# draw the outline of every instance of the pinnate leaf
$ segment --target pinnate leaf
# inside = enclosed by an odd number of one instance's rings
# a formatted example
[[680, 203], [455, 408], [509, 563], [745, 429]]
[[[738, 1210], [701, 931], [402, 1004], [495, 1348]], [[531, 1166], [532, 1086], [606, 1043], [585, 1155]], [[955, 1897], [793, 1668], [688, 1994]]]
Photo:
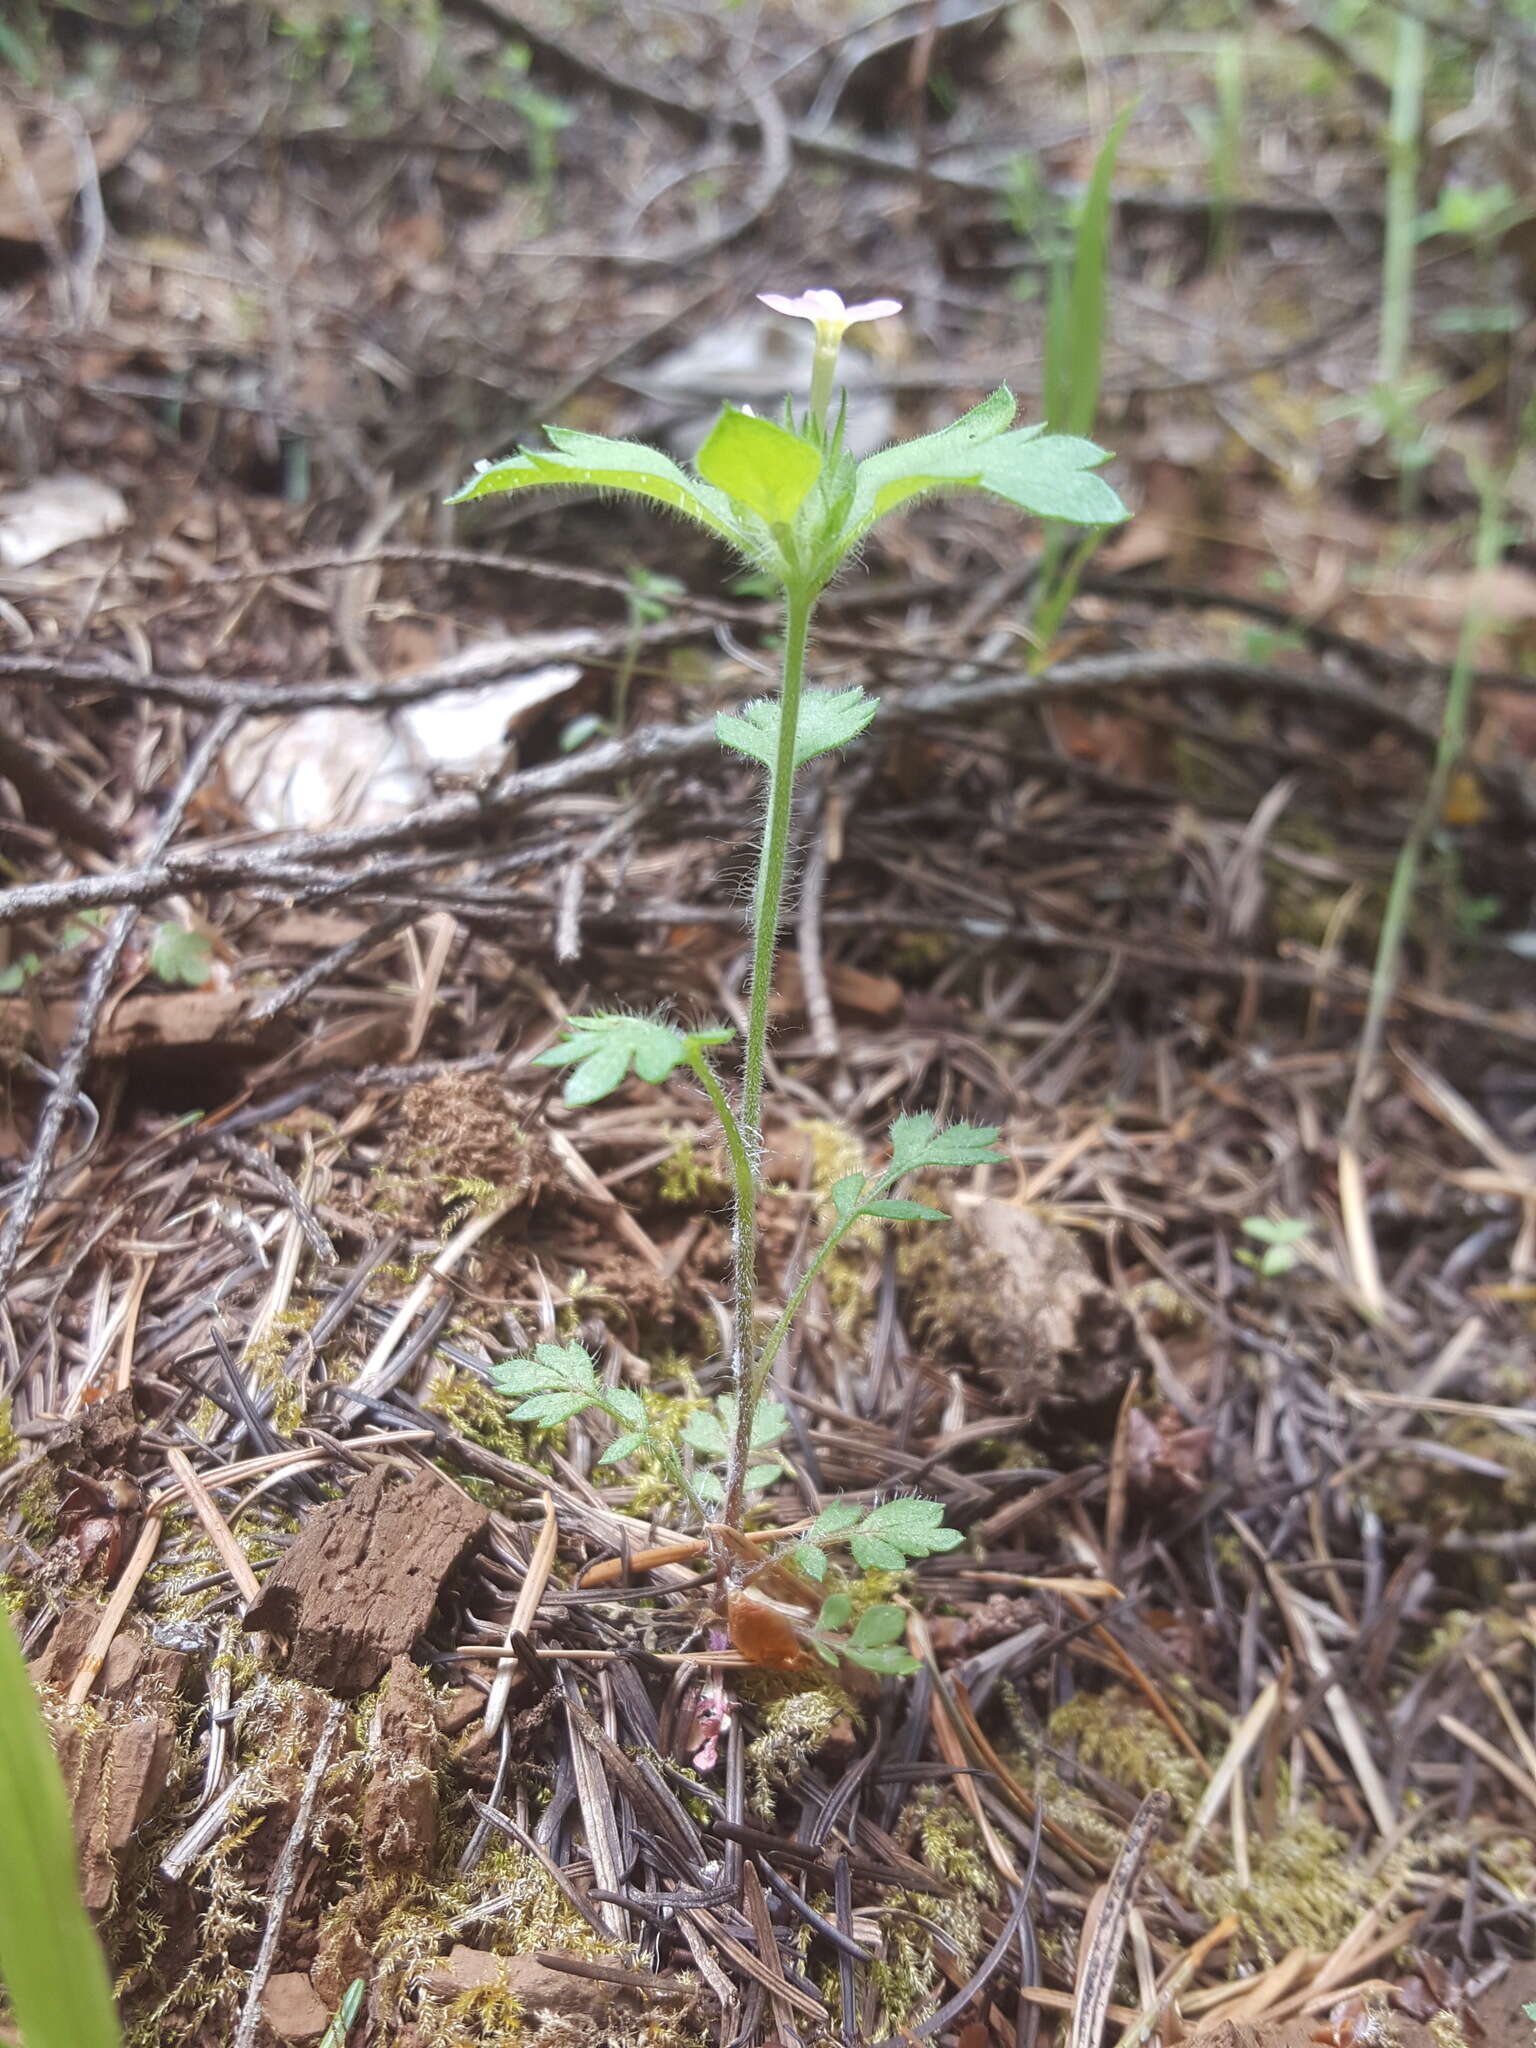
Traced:
[[631, 1068], [646, 1083], [660, 1083], [698, 1051], [728, 1043], [733, 1034], [727, 1029], [710, 1028], [690, 1033], [682, 1032], [658, 1017], [611, 1012], [569, 1018], [562, 1039], [534, 1058], [533, 1065], [572, 1068], [562, 1093], [570, 1106], [584, 1106], [602, 1099], [623, 1083]]
[[[800, 699], [794, 745], [794, 765], [797, 769], [811, 759], [846, 746], [866, 729], [876, 714], [879, 701], [855, 685], [839, 693], [807, 689]], [[771, 770], [776, 766], [782, 719], [782, 702], [775, 696], [748, 701], [737, 712], [716, 714], [716, 735], [722, 745], [756, 760]]]

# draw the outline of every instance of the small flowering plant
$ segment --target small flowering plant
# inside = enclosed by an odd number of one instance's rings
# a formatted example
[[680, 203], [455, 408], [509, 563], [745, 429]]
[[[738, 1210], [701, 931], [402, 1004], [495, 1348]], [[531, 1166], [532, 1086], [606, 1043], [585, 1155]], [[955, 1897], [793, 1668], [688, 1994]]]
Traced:
[[[765, 1335], [758, 1336], [756, 1282], [763, 1148], [763, 1084], [771, 994], [790, 847], [794, 778], [808, 762], [852, 744], [877, 716], [878, 700], [857, 687], [835, 692], [805, 687], [806, 649], [822, 592], [882, 518], [934, 495], [981, 491], [1038, 518], [1101, 528], [1126, 518], [1126, 508], [1098, 471], [1108, 455], [1088, 439], [1015, 424], [1016, 402], [1005, 386], [944, 428], [855, 461], [845, 446], [846, 395], [837, 401], [835, 368], [846, 329], [900, 312], [893, 298], [846, 306], [836, 292], [817, 288], [795, 296], [760, 294], [770, 310], [814, 324], [815, 346], [808, 402], [799, 414], [790, 399], [776, 421], [727, 404], [688, 470], [652, 446], [548, 426], [545, 444], [481, 466], [449, 503], [530, 489], [570, 486], [627, 493], [679, 513], [714, 536], [783, 592], [785, 619], [780, 690], [716, 718], [721, 745], [760, 766], [767, 790], [753, 898], [747, 1033], [733, 1102], [715, 1062], [736, 1034], [711, 1025], [687, 1031], [664, 1018], [604, 1011], [573, 1018], [538, 1063], [567, 1069], [564, 1098], [575, 1106], [600, 1101], [633, 1074], [652, 1084], [686, 1068], [711, 1101], [731, 1163], [734, 1217], [734, 1329], [730, 1392], [683, 1437], [691, 1458], [651, 1428], [639, 1395], [605, 1385], [580, 1345], [546, 1345], [498, 1370], [502, 1387], [520, 1400], [515, 1416], [549, 1427], [589, 1408], [608, 1414], [617, 1432], [600, 1462], [615, 1463], [646, 1450], [658, 1458], [688, 1508], [718, 1532], [723, 1567], [751, 1495], [780, 1476], [784, 1410], [765, 1398], [777, 1357], [822, 1265], [861, 1219], [898, 1223], [943, 1219], [943, 1212], [894, 1192], [914, 1173], [996, 1162], [996, 1129], [959, 1123], [940, 1130], [929, 1114], [898, 1117], [884, 1167], [845, 1177], [831, 1190], [833, 1221]], [[960, 1543], [935, 1502], [900, 1498], [867, 1510], [839, 1500], [826, 1508], [805, 1537], [782, 1554], [797, 1581], [824, 1580], [829, 1545], [845, 1546], [859, 1567], [892, 1569]], [[847, 1595], [832, 1593], [815, 1650], [885, 1672], [912, 1667], [895, 1641], [900, 1610], [866, 1608], [847, 1635]]]

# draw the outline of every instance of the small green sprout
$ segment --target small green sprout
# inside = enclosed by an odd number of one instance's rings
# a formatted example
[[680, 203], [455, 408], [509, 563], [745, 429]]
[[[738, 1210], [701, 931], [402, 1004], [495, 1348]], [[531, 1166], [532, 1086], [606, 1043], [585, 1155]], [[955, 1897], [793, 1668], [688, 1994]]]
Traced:
[[1279, 1278], [1292, 1271], [1297, 1262], [1297, 1247], [1312, 1235], [1314, 1225], [1309, 1219], [1294, 1217], [1269, 1218], [1254, 1216], [1243, 1220], [1241, 1227], [1243, 1233], [1265, 1247], [1261, 1255], [1240, 1248], [1234, 1256], [1264, 1278]]

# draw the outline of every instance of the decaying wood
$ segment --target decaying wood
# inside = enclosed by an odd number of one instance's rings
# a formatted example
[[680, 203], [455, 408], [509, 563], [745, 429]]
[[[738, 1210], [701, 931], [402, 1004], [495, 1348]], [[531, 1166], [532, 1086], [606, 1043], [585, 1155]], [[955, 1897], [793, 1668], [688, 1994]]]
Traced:
[[374, 1687], [395, 1658], [409, 1652], [428, 1625], [445, 1584], [489, 1526], [487, 1513], [429, 1472], [402, 1481], [388, 1468], [379, 1468], [358, 1482], [344, 1500], [316, 1510], [245, 1616], [248, 1628], [275, 1633], [290, 1644], [288, 1668], [297, 1679], [346, 1697]]

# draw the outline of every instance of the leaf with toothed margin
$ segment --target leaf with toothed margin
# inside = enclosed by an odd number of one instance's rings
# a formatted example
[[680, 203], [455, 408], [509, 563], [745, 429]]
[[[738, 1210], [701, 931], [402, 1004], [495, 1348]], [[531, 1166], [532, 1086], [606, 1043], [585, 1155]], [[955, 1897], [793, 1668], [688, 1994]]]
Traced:
[[679, 511], [736, 546], [744, 546], [744, 536], [724, 494], [690, 476], [667, 455], [644, 444], [546, 426], [550, 449], [524, 448], [507, 460], [484, 463], [446, 503], [459, 504], [487, 496], [555, 486], [595, 488], [637, 495]]
[[926, 494], [971, 489], [983, 490], [1037, 516], [1090, 526], [1115, 524], [1130, 516], [1116, 492], [1093, 472], [1109, 458], [1106, 451], [1080, 436], [1048, 434], [1042, 424], [1011, 430], [1015, 402], [1005, 386], [943, 430], [875, 453], [861, 462], [843, 550], [853, 546], [877, 521], [907, 501]]
[[926, 1168], [957, 1168], [1001, 1162], [1004, 1156], [997, 1147], [998, 1128], [959, 1122], [941, 1129], [931, 1113], [924, 1112], [897, 1118], [890, 1129], [892, 1152], [889, 1171], [893, 1179]]
[[[801, 695], [794, 741], [794, 765], [796, 769], [817, 756], [843, 748], [863, 733], [875, 716], [880, 702], [856, 685], [838, 693], [809, 689]], [[716, 734], [721, 744], [760, 762], [771, 771], [776, 767], [782, 723], [782, 701], [775, 697], [751, 700], [734, 713], [722, 712], [716, 716]]]
[[632, 1067], [640, 1079], [653, 1084], [664, 1081], [678, 1065], [690, 1062], [695, 1052], [728, 1043], [734, 1035], [729, 1029], [709, 1028], [689, 1033], [680, 1031], [660, 1018], [619, 1013], [601, 1013], [568, 1018], [562, 1038], [532, 1060], [536, 1066], [573, 1068], [562, 1093], [570, 1106], [583, 1106], [599, 1101], [623, 1083]]

